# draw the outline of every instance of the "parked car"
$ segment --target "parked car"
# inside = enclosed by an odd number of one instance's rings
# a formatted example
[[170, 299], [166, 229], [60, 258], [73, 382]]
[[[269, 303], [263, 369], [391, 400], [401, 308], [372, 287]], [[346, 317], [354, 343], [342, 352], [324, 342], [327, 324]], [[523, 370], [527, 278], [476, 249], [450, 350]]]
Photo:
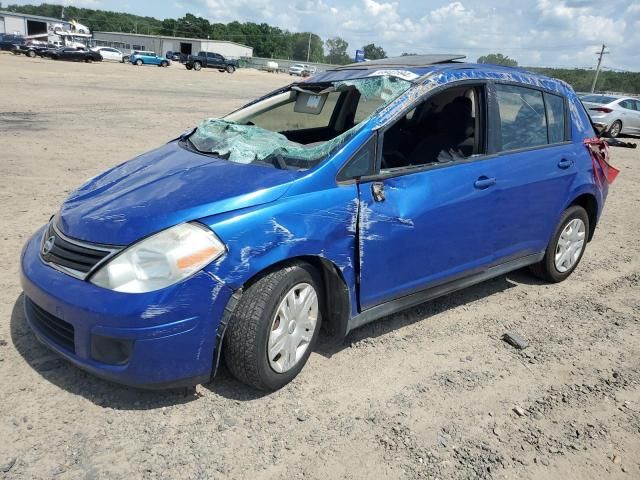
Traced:
[[185, 66], [187, 70], [193, 70], [198, 71], [204, 68], [213, 68], [217, 69], [221, 72], [234, 73], [238, 65], [236, 60], [228, 59], [217, 53], [200, 51], [196, 56], [188, 55], [185, 61]]
[[175, 52], [169, 51], [166, 54], [166, 58], [173, 61], [181, 61], [183, 56], [184, 55], [179, 52]]
[[110, 47], [101, 46], [99, 47], [94, 47], [90, 50], [97, 52], [102, 56], [103, 60], [112, 61], [116, 61], [122, 63], [124, 62], [124, 54], [120, 50]]
[[298, 63], [299, 64], [294, 64], [290, 66], [289, 71], [289, 75], [304, 76], [304, 74], [310, 75], [315, 74], [317, 70], [315, 66], [310, 65], [306, 64]]
[[614, 138], [621, 134], [640, 134], [640, 99], [622, 96], [602, 94], [591, 94], [580, 97], [589, 114], [594, 125], [608, 136]]
[[566, 83], [513, 68], [460, 63], [460, 56], [407, 56], [336, 68], [275, 91], [220, 119], [208, 119], [178, 138], [95, 177], [70, 194], [56, 214], [27, 241], [20, 259], [27, 322], [41, 341], [80, 368], [116, 382], [152, 388], [208, 382], [222, 357], [234, 376], [254, 387], [271, 390], [284, 386], [301, 371], [315, 345], [321, 325], [338, 340], [366, 323], [527, 265], [539, 277], [550, 282], [564, 281], [576, 269], [594, 232], [615, 172], [580, 100]]
[[129, 58], [130, 63], [138, 66], [147, 65], [156, 65], [160, 67], [168, 67], [170, 64], [170, 60], [159, 56], [153, 52], [134, 52]]
[[55, 60], [78, 61], [82, 61], [88, 63], [95, 61], [102, 61], [101, 53], [78, 47], [63, 47], [51, 51], [47, 51], [47, 56]]
[[26, 41], [23, 36], [19, 35], [9, 34], [0, 34], [0, 51], [13, 51], [15, 47], [19, 45], [25, 45]]
[[27, 42], [29, 43], [19, 44], [14, 46], [13, 53], [17, 55], [21, 54], [32, 58], [38, 56], [43, 56], [44, 52], [49, 49], [56, 48], [54, 44], [43, 42]]

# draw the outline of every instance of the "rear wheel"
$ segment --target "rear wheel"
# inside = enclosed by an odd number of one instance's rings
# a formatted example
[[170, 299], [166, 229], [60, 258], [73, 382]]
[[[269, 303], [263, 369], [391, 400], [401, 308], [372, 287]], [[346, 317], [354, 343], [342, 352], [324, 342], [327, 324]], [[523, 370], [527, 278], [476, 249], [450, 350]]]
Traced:
[[589, 218], [587, 212], [581, 206], [572, 206], [563, 213], [552, 238], [546, 250], [544, 258], [541, 262], [530, 267], [532, 273], [544, 280], [555, 283], [563, 281], [570, 276], [580, 262], [585, 250], [589, 233]]
[[168, 67], [168, 62], [166, 61], [162, 61], [159, 66], [162, 67]]
[[243, 382], [262, 390], [275, 390], [281, 388], [295, 378], [305, 365], [317, 339], [321, 322], [320, 300], [322, 296], [320, 281], [314, 269], [305, 263], [297, 263], [265, 275], [246, 290], [236, 308], [225, 334], [222, 353], [226, 364], [233, 375]]
[[227, 65], [226, 68], [226, 72], [230, 74], [234, 73], [235, 71], [235, 67], [231, 65]]
[[129, 57], [127, 56], [123, 56], [122, 61], [122, 63], [126, 63], [129, 62]]
[[33, 50], [29, 50], [26, 55], [31, 58], [32, 58], [36, 56], [36, 54]]
[[137, 59], [135, 62], [136, 65], [139, 66], [143, 65], [143, 61], [141, 59]]
[[616, 138], [621, 132], [622, 128], [622, 123], [620, 120], [616, 120], [610, 127], [608, 132], [608, 136], [612, 138]]
[[199, 62], [194, 62], [193, 67], [194, 70], [196, 71], [200, 71], [202, 67], [202, 64]]
[[190, 65], [185, 65], [186, 69], [188, 70], [192, 70], [193, 67]]
[[86, 57], [88, 58], [85, 58], [85, 63], [92, 63], [93, 61], [94, 60], [90, 57]]

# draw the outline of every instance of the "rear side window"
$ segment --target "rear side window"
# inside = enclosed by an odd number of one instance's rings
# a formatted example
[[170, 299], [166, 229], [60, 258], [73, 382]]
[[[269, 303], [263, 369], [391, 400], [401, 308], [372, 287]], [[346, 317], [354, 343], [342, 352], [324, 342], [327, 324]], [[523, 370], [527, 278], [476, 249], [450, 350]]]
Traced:
[[634, 102], [631, 100], [624, 100], [620, 102], [620, 106], [627, 109], [634, 110]]
[[548, 125], [549, 144], [562, 142], [566, 139], [565, 126], [565, 103], [562, 97], [552, 94], [544, 93], [544, 98], [546, 109]]
[[502, 150], [512, 150], [547, 145], [547, 128], [543, 95], [541, 91], [516, 86], [497, 84], [496, 86], [498, 107], [501, 127]]

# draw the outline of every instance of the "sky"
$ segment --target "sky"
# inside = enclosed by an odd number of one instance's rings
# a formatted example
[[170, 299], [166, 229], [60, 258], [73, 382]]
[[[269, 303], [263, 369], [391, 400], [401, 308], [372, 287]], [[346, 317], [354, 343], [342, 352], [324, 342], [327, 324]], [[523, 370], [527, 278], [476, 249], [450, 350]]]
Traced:
[[[499, 52], [514, 58], [523, 66], [595, 67], [598, 52], [603, 42], [610, 53], [604, 57], [603, 67], [636, 71], [640, 71], [640, 0], [499, 0], [400, 0], [396, 1], [370, 0], [133, 0], [126, 1], [107, 0], [46, 0], [51, 3], [125, 12], [161, 18], [178, 18], [189, 12], [206, 18], [212, 22], [247, 21], [264, 22], [292, 31], [313, 31], [324, 39], [340, 36], [349, 42], [349, 54], [353, 54], [356, 48], [371, 42], [382, 46], [390, 57], [404, 52], [417, 53], [461, 53], [474, 62], [480, 55]], [[11, 0], [3, 3], [34, 4], [40, 1]]]

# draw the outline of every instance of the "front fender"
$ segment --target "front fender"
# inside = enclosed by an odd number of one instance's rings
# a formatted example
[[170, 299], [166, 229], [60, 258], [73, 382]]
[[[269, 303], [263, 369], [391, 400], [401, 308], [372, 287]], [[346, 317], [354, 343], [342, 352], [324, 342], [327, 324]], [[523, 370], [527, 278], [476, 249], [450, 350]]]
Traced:
[[[320, 257], [333, 263], [340, 271], [347, 285], [351, 299], [356, 299], [355, 278], [356, 225], [358, 212], [358, 194], [356, 185], [348, 185], [286, 197], [270, 204], [206, 218], [200, 220], [214, 231], [229, 249], [224, 256], [206, 268], [209, 273], [216, 276], [233, 289], [241, 288], [248, 280], [271, 266], [292, 258], [305, 256]], [[357, 309], [356, 301], [352, 301], [351, 310], [354, 315]]]

